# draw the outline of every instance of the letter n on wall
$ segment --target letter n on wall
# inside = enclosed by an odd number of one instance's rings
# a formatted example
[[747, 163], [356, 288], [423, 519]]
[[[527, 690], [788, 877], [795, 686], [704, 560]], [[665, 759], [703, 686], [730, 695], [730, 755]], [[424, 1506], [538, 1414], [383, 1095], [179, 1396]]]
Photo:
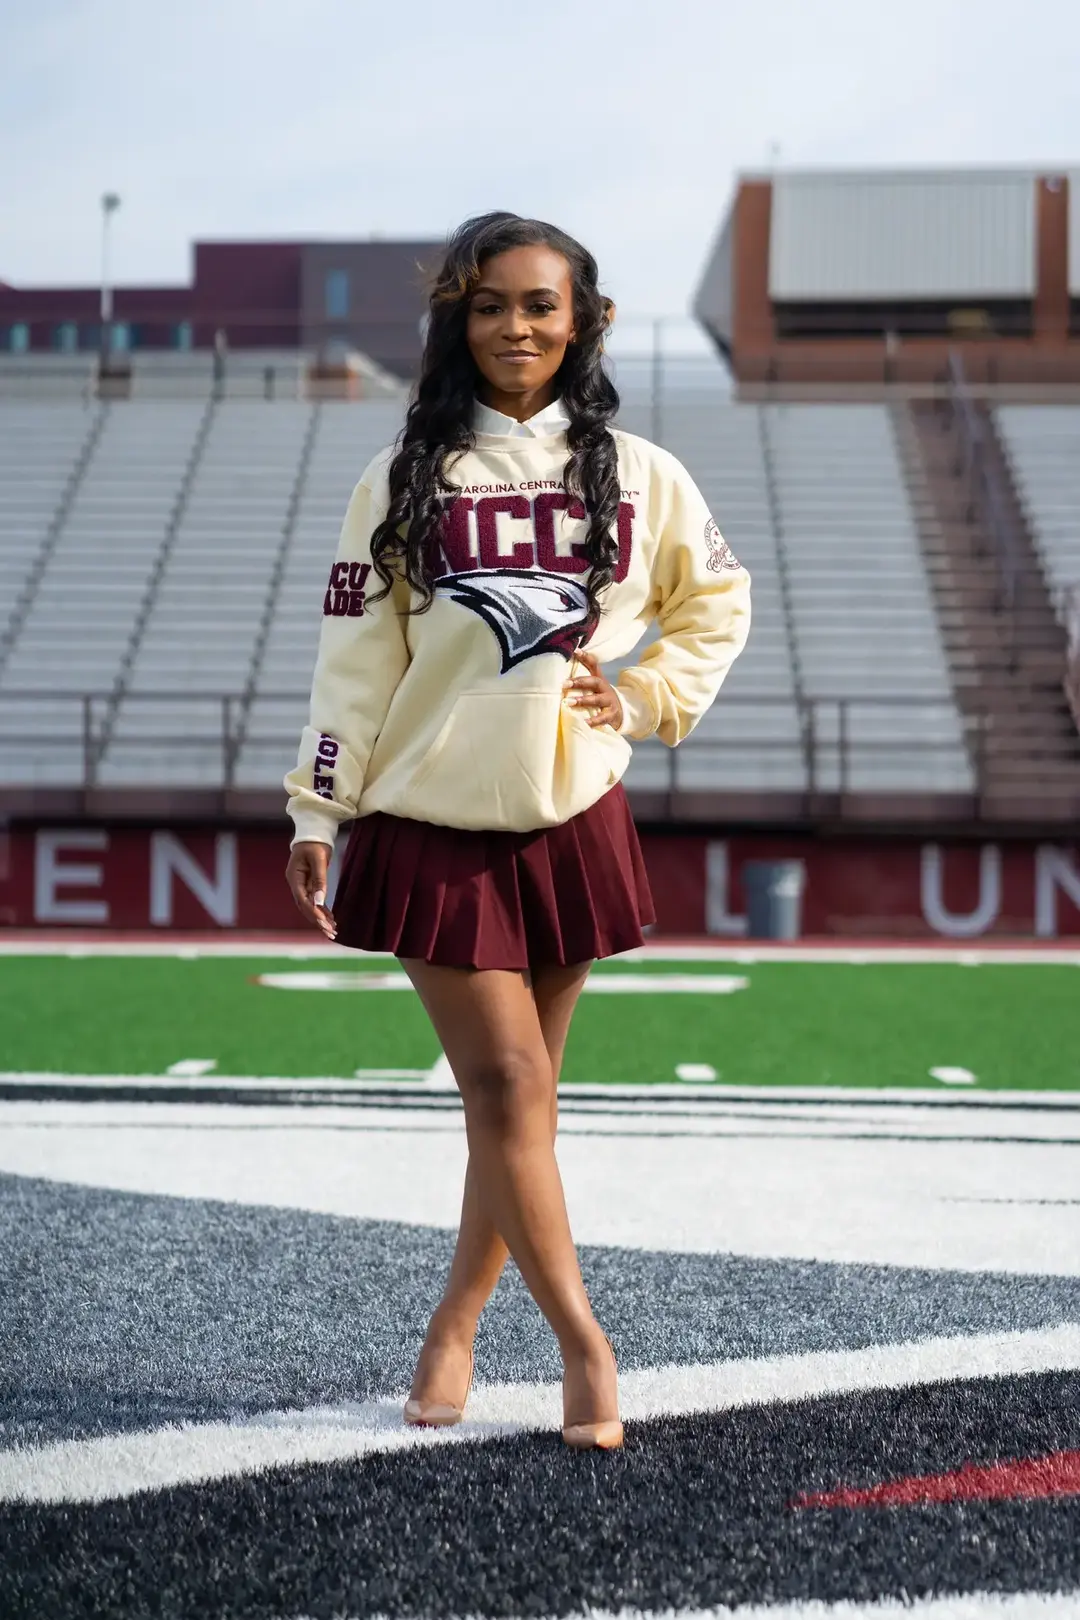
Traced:
[[214, 868], [211, 874], [203, 869], [182, 842], [171, 833], [158, 831], [152, 834], [150, 844], [150, 924], [159, 927], [172, 927], [174, 922], [174, 879], [181, 881], [212, 921], [221, 927], [236, 927], [237, 918], [238, 878], [236, 835], [230, 832], [217, 833], [214, 844]]

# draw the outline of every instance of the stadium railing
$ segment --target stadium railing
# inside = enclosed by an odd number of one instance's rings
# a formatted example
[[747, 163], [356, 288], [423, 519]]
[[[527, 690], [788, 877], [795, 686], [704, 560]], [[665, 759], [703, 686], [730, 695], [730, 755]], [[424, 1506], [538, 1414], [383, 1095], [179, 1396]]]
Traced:
[[949, 356], [949, 395], [944, 407], [951, 412], [959, 428], [960, 464], [957, 470], [966, 481], [973, 514], [979, 517], [983, 531], [991, 540], [997, 576], [998, 610], [1003, 614], [1009, 641], [1010, 666], [1015, 667], [1018, 654], [1017, 611], [1022, 605], [1025, 564], [1025, 548], [1015, 512], [1003, 482], [1001, 466], [988, 439], [989, 430], [986, 418], [976, 409], [962, 358], [955, 352]]
[[[638, 788], [635, 809], [655, 819], [706, 820], [720, 796], [799, 817], [875, 816], [900, 823], [936, 812], [974, 820], [999, 820], [1010, 812], [998, 789], [990, 791], [990, 771], [995, 740], [991, 713], [965, 714], [962, 747], [950, 733], [956, 710], [940, 701], [910, 697], [818, 698], [799, 700], [800, 742], [756, 731], [746, 716], [791, 703], [789, 699], [729, 697], [722, 702], [723, 735], [696, 736], [676, 751], [650, 744], [650, 770]], [[0, 813], [11, 815], [74, 794], [81, 808], [102, 796], [117, 803], [142, 797], [160, 813], [185, 813], [185, 801], [232, 813], [245, 806], [258, 816], [280, 813], [281, 793], [276, 767], [238, 781], [238, 764], [245, 748], [278, 758], [282, 776], [294, 760], [299, 731], [250, 721], [250, 702], [240, 693], [179, 696], [177, 692], [128, 692], [124, 701], [144, 711], [160, 705], [161, 730], [150, 724], [122, 742], [123, 770], [110, 769], [106, 723], [113, 694], [11, 689], [0, 696]], [[308, 695], [295, 691], [258, 693], [259, 704], [287, 704], [302, 713]], [[753, 786], [746, 762], [757, 762], [767, 777], [771, 760], [788, 787]], [[1041, 793], [1036, 759], [1030, 782], [1017, 784], [1017, 794], [1036, 816]], [[179, 706], [205, 715], [205, 722], [176, 724]], [[1045, 804], [1046, 819], [1058, 820], [1067, 810]], [[52, 762], [44, 779], [36, 762], [48, 758]]]
[[1064, 687], [1078, 730], [1080, 730], [1080, 585], [1073, 585], [1063, 592], [1061, 617], [1067, 633], [1067, 664]]

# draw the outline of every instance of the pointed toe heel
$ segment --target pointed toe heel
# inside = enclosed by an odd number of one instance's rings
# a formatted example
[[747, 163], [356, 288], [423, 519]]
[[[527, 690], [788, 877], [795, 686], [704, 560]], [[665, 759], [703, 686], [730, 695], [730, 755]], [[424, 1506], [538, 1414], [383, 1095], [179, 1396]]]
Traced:
[[[569, 1448], [579, 1450], [590, 1450], [594, 1449], [611, 1450], [622, 1448], [624, 1441], [623, 1423], [618, 1418], [594, 1422], [564, 1425], [561, 1432], [563, 1441]], [[607, 1344], [617, 1371], [617, 1360], [613, 1344], [607, 1338]]]
[[437, 1428], [454, 1426], [463, 1420], [472, 1384], [474, 1365], [474, 1358], [470, 1352], [469, 1379], [465, 1396], [460, 1407], [446, 1402], [422, 1401], [410, 1397], [405, 1403], [403, 1411], [404, 1422], [407, 1426]]
[[595, 1423], [587, 1423], [565, 1426], [562, 1430], [562, 1437], [565, 1444], [572, 1449], [586, 1450], [597, 1449], [609, 1450], [622, 1448], [624, 1441], [623, 1425], [620, 1420], [607, 1420]]

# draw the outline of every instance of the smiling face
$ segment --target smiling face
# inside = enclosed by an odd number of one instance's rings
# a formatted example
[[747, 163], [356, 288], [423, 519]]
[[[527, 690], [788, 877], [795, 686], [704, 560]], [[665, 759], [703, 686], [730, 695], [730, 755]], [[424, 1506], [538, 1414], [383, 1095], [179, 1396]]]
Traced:
[[523, 422], [550, 403], [558, 392], [554, 381], [573, 336], [574, 321], [573, 292], [569, 263], [560, 253], [540, 245], [514, 247], [483, 262], [480, 283], [471, 295], [466, 331], [469, 350], [483, 378], [480, 394], [486, 404]]

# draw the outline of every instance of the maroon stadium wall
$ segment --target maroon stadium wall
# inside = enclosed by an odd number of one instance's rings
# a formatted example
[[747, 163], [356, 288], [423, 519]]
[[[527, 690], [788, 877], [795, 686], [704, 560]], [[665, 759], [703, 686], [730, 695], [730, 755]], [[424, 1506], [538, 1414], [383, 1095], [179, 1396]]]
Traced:
[[[1080, 937], [1080, 842], [913, 840], [761, 834], [729, 837], [644, 831], [642, 841], [658, 908], [658, 934], [739, 938], [746, 933], [740, 868], [747, 859], [801, 859], [807, 868], [802, 931], [816, 937], [974, 940], [1007, 936]], [[0, 926], [185, 930], [242, 929], [277, 931], [304, 928], [283, 882], [288, 836], [273, 828], [82, 826], [16, 827], [0, 838]]]

